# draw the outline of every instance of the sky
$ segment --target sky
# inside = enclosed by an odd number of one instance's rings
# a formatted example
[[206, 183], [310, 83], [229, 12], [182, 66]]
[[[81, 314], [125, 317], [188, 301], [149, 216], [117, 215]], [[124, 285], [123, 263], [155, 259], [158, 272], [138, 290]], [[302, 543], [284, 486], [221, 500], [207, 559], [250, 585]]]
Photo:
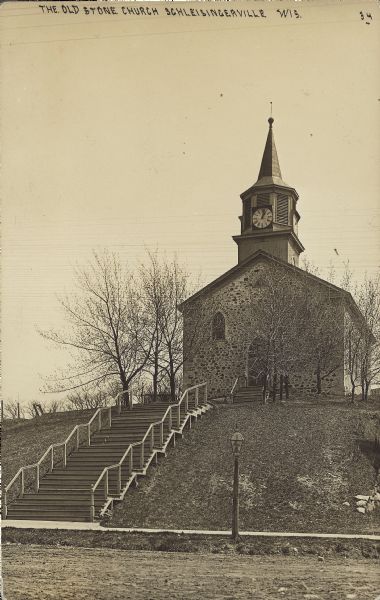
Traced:
[[[2, 315], [3, 397], [24, 403], [47, 398], [40, 392], [44, 377], [65, 363], [66, 357], [43, 341], [37, 330], [63, 326], [56, 296], [72, 291], [74, 265], [85, 265], [94, 249], [110, 248], [132, 267], [154, 248], [176, 256], [207, 284], [237, 263], [237, 247], [230, 237], [239, 233], [240, 194], [256, 181], [267, 134], [269, 107], [273, 102], [274, 133], [283, 177], [300, 195], [297, 207], [301, 217], [298, 234], [308, 257], [325, 275], [332, 264], [339, 280], [347, 260], [357, 279], [376, 274], [380, 260], [380, 172], [379, 7], [370, 2], [330, 1], [298, 2], [274, 0], [240, 3], [133, 3], [129, 6], [158, 6], [159, 16], [126, 16], [120, 11], [125, 2], [114, 2], [118, 15], [62, 14], [62, 3], [56, 3], [59, 14], [43, 14], [37, 3], [5, 3], [0, 8], [0, 83], [2, 160], [0, 185], [3, 213], [2, 240]], [[266, 18], [214, 18], [166, 16], [164, 7], [189, 7], [265, 10]], [[276, 9], [292, 9], [292, 17], [281, 18]], [[360, 17], [363, 10], [373, 14], [369, 26]]]

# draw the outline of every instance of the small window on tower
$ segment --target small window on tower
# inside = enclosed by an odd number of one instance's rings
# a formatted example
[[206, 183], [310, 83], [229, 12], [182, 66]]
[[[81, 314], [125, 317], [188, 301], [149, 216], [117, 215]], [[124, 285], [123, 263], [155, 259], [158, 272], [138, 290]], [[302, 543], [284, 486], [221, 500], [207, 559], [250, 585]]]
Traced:
[[214, 316], [213, 318], [212, 325], [212, 339], [215, 340], [224, 340], [225, 338], [225, 320], [224, 316], [221, 312], [217, 312]]
[[280, 193], [277, 197], [277, 222], [280, 224], [288, 225], [288, 196], [281, 194]]
[[250, 198], [244, 200], [243, 208], [244, 224], [243, 226], [245, 230], [246, 229], [250, 227], [251, 223], [251, 202]]

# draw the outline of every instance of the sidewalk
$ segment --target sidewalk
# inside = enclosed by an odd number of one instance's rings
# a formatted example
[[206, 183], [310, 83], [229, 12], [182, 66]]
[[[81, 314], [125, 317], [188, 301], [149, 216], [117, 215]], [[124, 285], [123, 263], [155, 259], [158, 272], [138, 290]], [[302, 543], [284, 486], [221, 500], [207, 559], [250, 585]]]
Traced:
[[[33, 529], [85, 531], [115, 532], [134, 533], [161, 534], [165, 533], [206, 536], [220, 536], [231, 537], [231, 531], [225, 530], [220, 531], [210, 530], [190, 530], [168, 529], [130, 528], [103, 527], [99, 523], [75, 522], [45, 521], [7, 520], [1, 520], [1, 528], [8, 528]], [[244, 537], [292, 538], [342, 539], [357, 539], [365, 540], [380, 541], [380, 535], [370, 534], [353, 534], [331, 533], [312, 533], [296, 532], [240, 531], [240, 535]]]

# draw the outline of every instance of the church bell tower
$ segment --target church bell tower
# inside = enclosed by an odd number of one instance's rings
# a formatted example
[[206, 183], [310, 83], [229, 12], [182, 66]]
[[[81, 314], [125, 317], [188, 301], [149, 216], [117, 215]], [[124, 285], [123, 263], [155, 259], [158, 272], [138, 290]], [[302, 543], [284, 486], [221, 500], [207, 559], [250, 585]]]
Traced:
[[233, 237], [238, 246], [238, 264], [258, 250], [262, 250], [291, 264], [298, 266], [299, 255], [305, 249], [298, 238], [298, 224], [300, 217], [297, 208], [298, 195], [296, 190], [283, 181], [279, 164], [273, 133], [273, 124], [274, 120], [271, 116], [268, 121], [269, 129], [260, 169], [257, 181], [251, 187], [241, 194], [242, 203], [241, 234]]

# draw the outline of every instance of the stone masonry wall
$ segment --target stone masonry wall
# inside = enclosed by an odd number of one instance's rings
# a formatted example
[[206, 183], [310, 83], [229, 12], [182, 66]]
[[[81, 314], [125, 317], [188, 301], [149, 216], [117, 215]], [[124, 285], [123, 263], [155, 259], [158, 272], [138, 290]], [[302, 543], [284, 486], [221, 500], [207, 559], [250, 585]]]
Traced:
[[[265, 259], [261, 258], [258, 262], [244, 268], [230, 280], [226, 281], [219, 287], [208, 292], [202, 299], [202, 309], [205, 315], [202, 340], [197, 351], [189, 352], [184, 364], [184, 388], [207, 380], [210, 399], [229, 395], [237, 377], [246, 375], [248, 349], [252, 341], [252, 323], [254, 329], [255, 317], [254, 307], [256, 302], [264, 301], [265, 288], [262, 283], [265, 273]], [[323, 381], [323, 390], [333, 394], [344, 394], [343, 339], [342, 333], [342, 366], [330, 376]], [[305, 370], [293, 375], [290, 384], [296, 389], [308, 391], [316, 388], [316, 378], [314, 374]], [[225, 340], [212, 340], [211, 323], [212, 317], [219, 310], [225, 317], [226, 331]], [[194, 313], [199, 314], [198, 310], [193, 312], [184, 310], [184, 347], [186, 356], [193, 329]], [[322, 284], [311, 282], [311, 293], [314, 284], [317, 288]], [[300, 276], [294, 270], [294, 277]]]

